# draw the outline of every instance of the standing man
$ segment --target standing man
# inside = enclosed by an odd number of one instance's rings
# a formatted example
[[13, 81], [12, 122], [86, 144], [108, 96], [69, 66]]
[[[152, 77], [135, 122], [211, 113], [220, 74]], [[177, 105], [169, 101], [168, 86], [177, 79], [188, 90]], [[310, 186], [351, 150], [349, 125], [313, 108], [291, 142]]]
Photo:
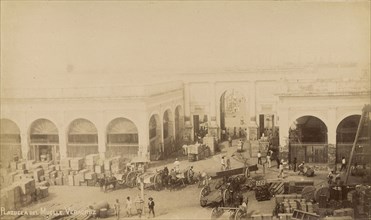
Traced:
[[346, 161], [345, 157], [342, 157], [342, 163], [341, 161], [342, 165], [341, 163], [340, 173], [343, 169], [346, 170]]
[[258, 164], [261, 165], [262, 165], [261, 155], [261, 151], [259, 150], [257, 155], [258, 157]]
[[119, 199], [116, 199], [116, 203], [114, 205], [115, 215], [117, 220], [121, 219], [120, 218], [120, 206]]
[[230, 134], [228, 137], [229, 148], [230, 147], [232, 147], [232, 138]]
[[155, 217], [155, 213], [154, 208], [155, 204], [152, 197], [149, 197], [148, 205], [149, 211], [149, 216], [147, 217], [150, 217], [151, 212], [153, 215], [153, 217]]
[[266, 163], [268, 163], [268, 168], [272, 167], [271, 166], [271, 152], [269, 149], [266, 156]]
[[222, 156], [221, 161], [221, 170], [224, 171], [226, 169], [225, 156]]
[[283, 168], [284, 170], [283, 165], [283, 161], [280, 161], [279, 164], [279, 173], [277, 177], [279, 178], [283, 178]]
[[175, 168], [175, 172], [178, 173], [180, 172], [180, 161], [179, 163], [178, 159], [177, 157], [174, 163]]
[[127, 217], [131, 217], [132, 200], [131, 202], [130, 197], [130, 196], [128, 196], [126, 200], [126, 207]]

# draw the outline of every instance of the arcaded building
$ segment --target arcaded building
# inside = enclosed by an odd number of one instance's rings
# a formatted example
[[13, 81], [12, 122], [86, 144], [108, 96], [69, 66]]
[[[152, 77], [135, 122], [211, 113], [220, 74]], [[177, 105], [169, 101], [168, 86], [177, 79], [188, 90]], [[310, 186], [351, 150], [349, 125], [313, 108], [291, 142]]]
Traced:
[[[174, 74], [164, 78], [162, 82], [135, 83], [122, 85], [115, 81], [108, 85], [88, 87], [34, 88], [3, 88], [1, 96], [1, 161], [5, 164], [15, 156], [36, 160], [57, 160], [64, 157], [79, 157], [98, 153], [103, 157], [121, 156], [129, 158], [140, 156], [153, 160], [165, 158], [177, 150], [185, 143], [191, 143], [201, 136], [210, 135], [214, 137], [217, 143], [225, 140], [228, 135], [237, 138], [247, 138], [250, 147], [257, 143], [262, 136], [274, 135], [278, 140], [272, 144], [282, 152], [286, 152], [293, 157], [313, 163], [333, 163], [343, 155], [347, 155], [352, 145], [363, 105], [370, 103], [370, 73], [368, 67], [352, 63], [323, 63], [300, 66], [289, 65], [278, 67], [188, 74], [181, 76]], [[251, 156], [255, 157], [254, 153], [250, 148]]]

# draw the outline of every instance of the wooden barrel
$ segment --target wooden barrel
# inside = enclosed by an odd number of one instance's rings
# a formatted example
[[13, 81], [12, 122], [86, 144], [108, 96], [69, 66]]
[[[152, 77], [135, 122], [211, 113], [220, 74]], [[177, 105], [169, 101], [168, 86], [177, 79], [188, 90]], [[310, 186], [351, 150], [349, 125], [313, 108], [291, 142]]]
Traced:
[[315, 201], [319, 202], [320, 201], [320, 197], [321, 195], [325, 195], [327, 199], [327, 201], [330, 197], [330, 191], [329, 187], [322, 187], [318, 188], [315, 192]]
[[307, 200], [307, 201], [314, 200], [315, 196], [315, 194], [316, 188], [313, 186], [305, 186], [303, 189], [301, 194], [303, 198]]
[[107, 218], [108, 214], [108, 212], [107, 208], [104, 208], [100, 209], [100, 210], [99, 214], [100, 212], [99, 217], [102, 218]]

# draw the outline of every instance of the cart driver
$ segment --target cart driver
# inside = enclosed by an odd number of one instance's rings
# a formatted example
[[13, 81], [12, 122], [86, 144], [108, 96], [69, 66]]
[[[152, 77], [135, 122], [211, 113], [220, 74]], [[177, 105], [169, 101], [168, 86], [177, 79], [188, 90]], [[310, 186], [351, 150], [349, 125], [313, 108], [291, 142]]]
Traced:
[[176, 173], [180, 173], [180, 163], [177, 157], [174, 163], [175, 168], [174, 168]]

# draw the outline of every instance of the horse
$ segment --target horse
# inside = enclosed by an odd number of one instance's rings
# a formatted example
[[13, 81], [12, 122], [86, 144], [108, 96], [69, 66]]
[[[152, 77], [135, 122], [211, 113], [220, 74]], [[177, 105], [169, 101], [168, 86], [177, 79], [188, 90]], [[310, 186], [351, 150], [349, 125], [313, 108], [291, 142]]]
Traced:
[[110, 177], [105, 177], [97, 179], [97, 183], [98, 183], [101, 189], [101, 191], [107, 192], [105, 191], [109, 188], [111, 188], [113, 190], [115, 189], [117, 185], [117, 181], [116, 177], [112, 176]]

